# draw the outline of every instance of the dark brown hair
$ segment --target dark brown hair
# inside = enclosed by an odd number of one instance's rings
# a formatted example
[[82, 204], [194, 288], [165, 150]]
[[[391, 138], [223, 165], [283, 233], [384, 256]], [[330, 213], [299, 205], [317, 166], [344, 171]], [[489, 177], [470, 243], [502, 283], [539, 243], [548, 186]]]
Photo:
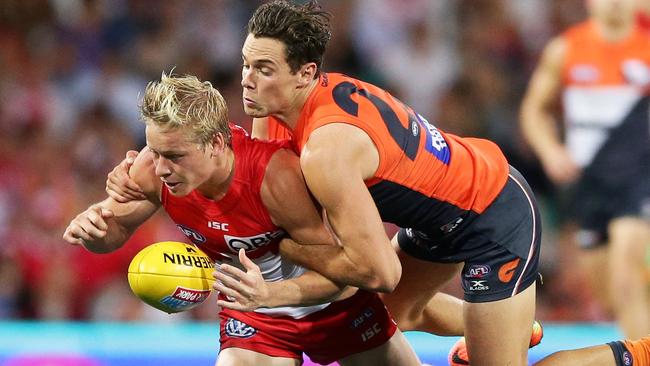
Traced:
[[275, 0], [262, 5], [255, 11], [248, 24], [248, 33], [256, 37], [266, 37], [276, 39], [284, 43], [286, 50], [286, 59], [293, 73], [297, 72], [304, 63], [313, 62], [318, 66], [316, 77], [319, 73], [323, 62], [323, 57], [327, 44], [331, 37], [330, 20], [331, 14], [321, 9], [315, 0], [310, 1], [306, 4], [302, 5], [293, 4], [284, 0]]

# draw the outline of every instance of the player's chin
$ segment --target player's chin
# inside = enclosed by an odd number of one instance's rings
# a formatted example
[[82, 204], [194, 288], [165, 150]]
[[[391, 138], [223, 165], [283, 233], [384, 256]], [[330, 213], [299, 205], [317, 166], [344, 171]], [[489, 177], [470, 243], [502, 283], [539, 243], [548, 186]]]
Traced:
[[181, 197], [181, 196], [185, 196], [190, 193], [191, 190], [187, 184], [183, 183], [168, 184], [164, 183], [169, 192], [174, 196]]
[[266, 110], [254, 107], [244, 106], [244, 111], [247, 116], [254, 118], [261, 118], [269, 116]]

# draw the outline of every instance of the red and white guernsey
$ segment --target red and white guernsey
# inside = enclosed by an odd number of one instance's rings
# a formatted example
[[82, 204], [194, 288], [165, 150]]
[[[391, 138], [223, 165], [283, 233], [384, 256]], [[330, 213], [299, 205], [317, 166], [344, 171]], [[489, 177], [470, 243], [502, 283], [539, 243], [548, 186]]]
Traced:
[[[196, 190], [183, 197], [178, 197], [171, 194], [163, 184], [161, 192], [161, 200], [163, 207], [182, 232], [217, 263], [227, 263], [243, 268], [238, 259], [239, 248], [244, 248], [248, 256], [259, 266], [265, 281], [276, 281], [296, 277], [304, 273], [305, 269], [279, 256], [279, 242], [287, 234], [273, 223], [260, 197], [260, 190], [268, 162], [276, 150], [290, 146], [284, 141], [263, 141], [250, 138], [242, 128], [231, 124], [232, 138], [232, 147], [235, 157], [234, 176], [225, 196], [217, 201], [208, 199]], [[328, 303], [309, 307], [285, 307], [270, 309], [259, 309], [255, 312], [271, 315], [286, 315], [297, 319], [327, 307]]]

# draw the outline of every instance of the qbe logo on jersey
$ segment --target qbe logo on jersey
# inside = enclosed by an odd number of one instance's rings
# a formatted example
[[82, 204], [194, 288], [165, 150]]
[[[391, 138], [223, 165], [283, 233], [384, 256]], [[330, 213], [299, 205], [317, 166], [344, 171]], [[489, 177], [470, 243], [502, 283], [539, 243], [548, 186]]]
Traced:
[[268, 232], [252, 236], [246, 237], [239, 237], [227, 235], [224, 235], [224, 238], [230, 250], [234, 253], [238, 253], [239, 249], [243, 249], [247, 251], [251, 251], [259, 248], [268, 244], [275, 239], [279, 238], [285, 235], [285, 233], [282, 229], [274, 232]]
[[243, 322], [236, 319], [230, 318], [226, 323], [225, 327], [224, 327], [226, 335], [231, 337], [244, 338], [249, 338], [256, 334], [256, 329], [249, 325]]

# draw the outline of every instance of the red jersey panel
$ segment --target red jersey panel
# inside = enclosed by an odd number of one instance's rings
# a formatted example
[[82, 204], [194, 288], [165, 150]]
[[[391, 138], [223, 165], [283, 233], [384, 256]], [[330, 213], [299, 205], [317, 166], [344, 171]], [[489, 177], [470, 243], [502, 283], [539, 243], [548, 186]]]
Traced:
[[234, 177], [226, 195], [218, 201], [208, 199], [196, 190], [183, 197], [173, 196], [163, 184], [161, 198], [163, 207], [184, 234], [214, 260], [223, 260], [225, 256], [236, 257], [240, 248], [246, 249], [248, 257], [259, 258], [268, 252], [277, 253], [279, 242], [284, 235], [284, 231], [272, 223], [271, 219], [261, 200], [260, 189], [267, 165], [272, 155], [287, 144], [281, 142], [259, 141], [249, 138], [243, 129], [232, 127], [232, 146], [235, 156]]
[[[272, 222], [270, 216], [261, 199], [260, 190], [268, 162], [277, 150], [288, 147], [288, 141], [263, 141], [250, 138], [242, 128], [231, 124], [232, 138], [232, 147], [235, 157], [234, 176], [225, 196], [218, 201], [210, 200], [195, 190], [184, 197], [173, 196], [163, 184], [161, 192], [161, 199], [163, 207], [182, 232], [216, 262], [227, 262], [242, 268], [238, 260], [238, 250], [244, 248], [248, 256], [259, 266], [265, 281], [276, 281], [299, 276], [305, 272], [304, 268], [281, 258], [278, 248], [279, 242], [287, 234]], [[330, 304], [328, 303], [307, 307], [283, 307], [271, 309], [258, 309], [257, 312], [275, 316], [279, 315], [299, 318], [323, 309]]]
[[[433, 228], [446, 229], [469, 211], [480, 214], [489, 206], [504, 186], [507, 178], [509, 166], [500, 149], [490, 141], [473, 138], [463, 138], [442, 132], [420, 115], [384, 90], [371, 84], [340, 74], [329, 73], [321, 76], [319, 83], [306, 102], [294, 131], [294, 146], [299, 152], [307, 142], [312, 131], [324, 125], [332, 123], [344, 123], [353, 125], [365, 131], [370, 137], [378, 150], [380, 162], [374, 177], [366, 182], [384, 221], [428, 232]], [[279, 123], [273, 118], [269, 118], [269, 123]]]

